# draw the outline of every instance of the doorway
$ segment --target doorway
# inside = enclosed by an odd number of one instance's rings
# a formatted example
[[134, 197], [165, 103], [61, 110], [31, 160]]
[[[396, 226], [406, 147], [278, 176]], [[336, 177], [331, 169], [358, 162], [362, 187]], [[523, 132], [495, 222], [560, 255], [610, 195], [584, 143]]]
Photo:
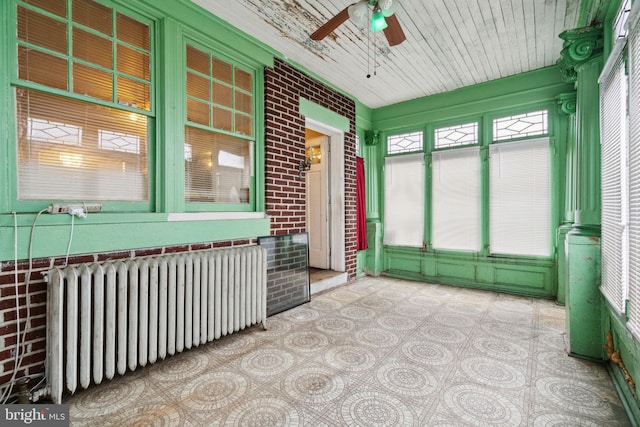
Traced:
[[329, 148], [329, 136], [310, 129], [305, 129], [305, 137], [306, 159], [309, 164], [305, 179], [306, 189], [306, 230], [309, 235], [309, 265], [314, 268], [324, 270], [330, 269], [330, 262], [331, 250], [329, 237], [331, 220], [329, 205], [330, 198], [329, 193], [329, 170], [328, 165], [330, 161]]
[[[321, 158], [312, 159], [306, 180], [306, 229], [309, 235], [311, 295], [347, 283], [345, 244], [345, 191], [344, 174], [345, 170], [344, 159], [344, 131], [307, 117], [306, 116], [305, 147], [315, 147], [315, 154]], [[307, 154], [312, 157], [311, 149]]]

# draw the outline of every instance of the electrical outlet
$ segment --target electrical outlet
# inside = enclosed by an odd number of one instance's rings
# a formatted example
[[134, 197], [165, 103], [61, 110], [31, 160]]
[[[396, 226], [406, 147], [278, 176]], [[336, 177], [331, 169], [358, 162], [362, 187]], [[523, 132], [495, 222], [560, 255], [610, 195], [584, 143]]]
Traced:
[[76, 214], [80, 211], [87, 213], [93, 213], [100, 212], [102, 207], [101, 203], [79, 203], [75, 204], [50, 204], [47, 210], [48, 213], [53, 214]]

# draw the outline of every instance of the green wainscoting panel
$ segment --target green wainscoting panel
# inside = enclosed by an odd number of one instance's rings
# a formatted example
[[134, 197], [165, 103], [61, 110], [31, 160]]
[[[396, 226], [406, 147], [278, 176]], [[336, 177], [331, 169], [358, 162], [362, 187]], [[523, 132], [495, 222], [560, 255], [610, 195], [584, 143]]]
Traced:
[[[385, 275], [412, 280], [453, 285], [464, 287], [477, 288], [536, 297], [551, 298], [556, 287], [556, 265], [554, 260], [548, 259], [535, 259], [484, 257], [471, 254], [445, 254], [429, 252], [424, 252], [418, 248], [411, 248], [391, 246], [384, 246], [384, 255]], [[418, 270], [418, 263], [422, 266], [422, 270]]]
[[507, 268], [495, 268], [496, 278], [496, 283], [500, 284], [524, 286], [543, 289], [548, 278], [545, 272], [537, 271], [530, 271], [524, 270], [522, 267], [512, 268], [505, 267]]
[[438, 262], [436, 265], [437, 271], [437, 275], [444, 278], [449, 277], [459, 279], [467, 279], [471, 281], [475, 280], [476, 276], [476, 270], [475, 265], [471, 264], [461, 265], [457, 263]]
[[393, 249], [387, 247], [385, 251], [385, 270], [391, 273], [401, 272], [410, 276], [411, 277], [422, 277], [422, 257], [419, 249], [402, 247], [393, 247]]

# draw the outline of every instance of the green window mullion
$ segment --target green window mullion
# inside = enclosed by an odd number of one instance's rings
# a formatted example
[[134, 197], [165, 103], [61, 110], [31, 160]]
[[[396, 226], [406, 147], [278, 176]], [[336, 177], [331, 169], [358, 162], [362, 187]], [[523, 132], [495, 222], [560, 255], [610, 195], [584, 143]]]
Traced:
[[209, 111], [209, 126], [214, 129], [213, 99], [214, 89], [214, 85], [213, 72], [214, 72], [212, 63], [213, 57], [209, 52], [208, 57], [208, 66], [209, 74], [207, 78], [209, 81], [209, 98], [207, 102], [209, 108], [208, 113]]
[[[30, 4], [19, 1], [17, 4], [19, 6], [37, 13], [50, 18], [61, 22], [68, 23], [69, 19], [68, 17], [65, 18], [47, 11], [43, 9], [38, 8]], [[69, 14], [69, 5], [71, 1], [67, 0], [67, 14]]]
[[118, 35], [116, 32], [116, 11], [112, 7], [111, 12], [112, 16], [111, 18], [113, 39], [112, 37], [112, 70], [108, 70], [112, 73], [112, 100], [114, 103], [118, 103], [117, 92], [118, 94], [118, 82], [116, 70], [117, 70], [117, 44]]
[[72, 54], [73, 50], [73, 42], [72, 7], [72, 0], [67, 0], [67, 41], [67, 64], [68, 68], [67, 74], [68, 78], [67, 79], [68, 83], [67, 90], [69, 93], [73, 93], [73, 69], [74, 59]]

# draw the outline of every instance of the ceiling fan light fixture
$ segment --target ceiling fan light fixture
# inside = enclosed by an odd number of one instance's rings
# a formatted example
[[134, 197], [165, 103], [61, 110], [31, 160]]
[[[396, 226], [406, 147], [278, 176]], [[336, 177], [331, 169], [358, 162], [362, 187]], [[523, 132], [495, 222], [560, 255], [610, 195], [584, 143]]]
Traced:
[[380, 9], [385, 17], [388, 17], [392, 15], [396, 12], [397, 6], [397, 1], [393, 0], [381, 0], [377, 3]]
[[348, 7], [348, 11], [349, 19], [355, 24], [363, 28], [366, 25], [368, 16], [369, 9], [368, 8], [368, 4], [366, 0], [363, 0]]
[[379, 9], [378, 9], [373, 13], [371, 21], [371, 31], [374, 32], [380, 31], [385, 29], [388, 25], [386, 22], [383, 12]]

